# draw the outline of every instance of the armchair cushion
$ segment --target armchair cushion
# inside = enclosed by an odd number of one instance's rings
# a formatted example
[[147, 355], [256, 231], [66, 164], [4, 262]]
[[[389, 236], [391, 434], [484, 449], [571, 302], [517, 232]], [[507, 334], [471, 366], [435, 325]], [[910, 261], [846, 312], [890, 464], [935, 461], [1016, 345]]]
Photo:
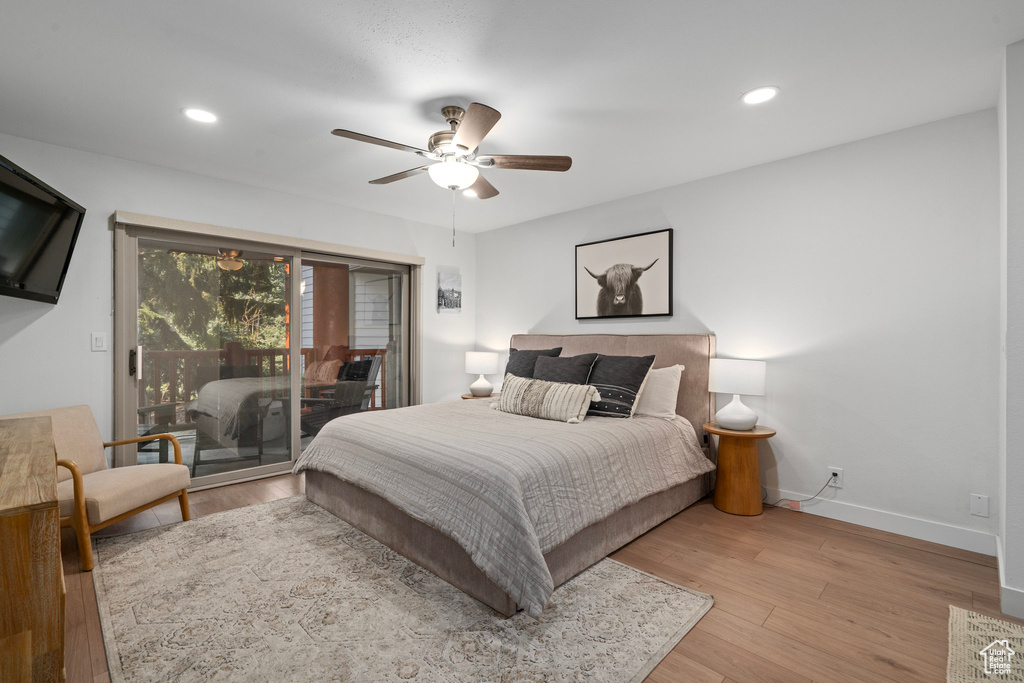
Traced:
[[[190, 483], [188, 466], [173, 464], [146, 464], [98, 471], [82, 475], [86, 504], [87, 520], [90, 525], [96, 525], [188, 487]], [[74, 503], [73, 480], [58, 482], [58, 493], [61, 517], [72, 515]], [[62, 467], [57, 470], [68, 471]]]
[[359, 360], [346, 362], [342, 367], [341, 372], [338, 379], [342, 381], [356, 381], [365, 383], [371, 378], [369, 377], [375, 356]]
[[[3, 419], [13, 418], [51, 416], [54, 445], [59, 459], [72, 460], [77, 464], [83, 475], [107, 469], [102, 438], [90, 409], [87, 405], [53, 409], [3, 416]], [[71, 474], [65, 467], [57, 468], [58, 483], [66, 481], [70, 487]]]
[[332, 360], [328, 361], [317, 361], [310, 364], [306, 369], [304, 378], [307, 384], [326, 384], [337, 381], [342, 363], [340, 360]]

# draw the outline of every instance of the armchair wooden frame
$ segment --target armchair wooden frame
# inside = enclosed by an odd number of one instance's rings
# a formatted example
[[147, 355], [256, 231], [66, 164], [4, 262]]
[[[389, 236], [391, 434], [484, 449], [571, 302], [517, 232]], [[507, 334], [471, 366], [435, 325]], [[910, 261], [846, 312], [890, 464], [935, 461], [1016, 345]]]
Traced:
[[[91, 545], [91, 534], [113, 524], [174, 498], [178, 498], [182, 517], [185, 522], [191, 519], [186, 488], [175, 492], [112, 518], [93, 525], [88, 524], [83, 477], [77, 464], [69, 460], [58, 460], [56, 465], [67, 468], [71, 473], [73, 481], [74, 499], [73, 511], [70, 516], [60, 518], [60, 527], [73, 527], [78, 543], [82, 571], [92, 571], [94, 564]], [[180, 444], [172, 434], [154, 434], [145, 436], [115, 441], [103, 444], [105, 448], [157, 440], [161, 439], [170, 441], [173, 446], [174, 462], [179, 465], [183, 464]]]

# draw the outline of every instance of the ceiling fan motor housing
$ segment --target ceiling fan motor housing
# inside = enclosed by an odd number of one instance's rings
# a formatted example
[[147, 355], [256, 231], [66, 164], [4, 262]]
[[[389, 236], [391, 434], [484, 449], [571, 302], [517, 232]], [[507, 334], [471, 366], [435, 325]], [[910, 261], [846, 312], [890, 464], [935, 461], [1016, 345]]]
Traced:
[[428, 150], [433, 152], [439, 148], [446, 149], [451, 146], [455, 133], [454, 131], [439, 131], [430, 136], [428, 143]]
[[447, 106], [442, 109], [442, 114], [450, 126], [451, 130], [438, 131], [431, 136], [428, 141], [428, 151], [435, 152], [445, 155], [454, 155], [458, 157], [468, 156], [471, 151], [460, 145], [455, 145], [453, 141], [459, 126], [465, 114], [465, 110], [457, 106]]

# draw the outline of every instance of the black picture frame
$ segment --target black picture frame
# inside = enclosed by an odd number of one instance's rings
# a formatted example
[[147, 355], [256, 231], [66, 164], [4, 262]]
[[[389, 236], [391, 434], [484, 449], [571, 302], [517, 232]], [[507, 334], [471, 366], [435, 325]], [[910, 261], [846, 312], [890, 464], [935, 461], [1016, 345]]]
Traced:
[[[575, 245], [576, 320], [672, 316], [673, 307], [673, 228], [668, 228]], [[637, 290], [642, 305], [637, 309]], [[631, 271], [618, 266], [632, 266]]]

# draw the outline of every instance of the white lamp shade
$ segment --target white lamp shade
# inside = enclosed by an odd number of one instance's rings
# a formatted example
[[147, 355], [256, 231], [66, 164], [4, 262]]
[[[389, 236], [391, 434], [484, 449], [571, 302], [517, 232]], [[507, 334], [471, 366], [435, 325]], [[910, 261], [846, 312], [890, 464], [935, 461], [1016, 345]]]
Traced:
[[765, 395], [766, 362], [762, 361], [723, 359], [712, 358], [710, 362], [709, 373], [709, 391], [716, 393], [750, 395]]
[[466, 352], [466, 358], [465, 365], [466, 373], [479, 375], [494, 374], [498, 372], [498, 353], [494, 352]]
[[445, 188], [464, 189], [474, 184], [479, 176], [478, 168], [449, 157], [443, 161], [432, 165], [428, 167], [428, 173], [432, 180], [438, 185]]

